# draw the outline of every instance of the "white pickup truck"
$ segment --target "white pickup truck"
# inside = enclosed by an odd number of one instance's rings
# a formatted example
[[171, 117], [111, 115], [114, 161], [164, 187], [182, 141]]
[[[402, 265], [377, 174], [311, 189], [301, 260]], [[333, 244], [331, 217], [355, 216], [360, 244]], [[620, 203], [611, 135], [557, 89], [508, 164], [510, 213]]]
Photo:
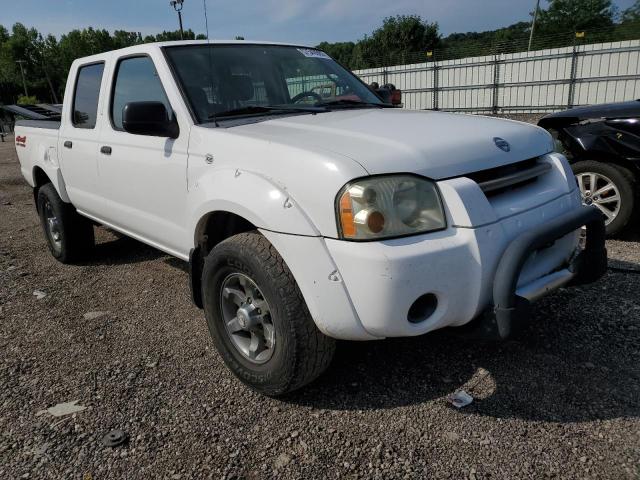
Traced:
[[517, 122], [476, 116], [388, 108], [365, 84], [318, 49], [283, 44], [218, 41], [161, 43], [138, 46], [75, 60], [70, 71], [60, 121], [20, 121], [16, 127], [16, 146], [23, 175], [34, 190], [37, 207], [52, 255], [65, 264], [90, 255], [95, 223], [119, 231], [190, 263], [191, 297], [204, 311], [213, 340], [226, 365], [243, 381], [263, 394], [276, 395], [301, 387], [321, 374], [331, 361], [337, 339], [366, 340], [419, 335], [448, 326], [474, 325], [477, 332], [504, 338], [526, 318], [530, 304], [556, 287], [596, 281], [607, 269], [603, 219], [596, 209], [583, 206], [572, 171], [546, 130]]

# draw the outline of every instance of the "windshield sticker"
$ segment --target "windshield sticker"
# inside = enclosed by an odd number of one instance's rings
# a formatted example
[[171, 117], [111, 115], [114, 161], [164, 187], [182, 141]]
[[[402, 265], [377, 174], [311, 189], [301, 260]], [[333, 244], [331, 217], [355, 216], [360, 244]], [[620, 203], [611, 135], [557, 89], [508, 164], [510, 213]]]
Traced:
[[313, 49], [308, 49], [298, 48], [297, 50], [302, 53], [305, 57], [314, 58], [330, 59], [330, 58], [327, 54], [322, 51]]

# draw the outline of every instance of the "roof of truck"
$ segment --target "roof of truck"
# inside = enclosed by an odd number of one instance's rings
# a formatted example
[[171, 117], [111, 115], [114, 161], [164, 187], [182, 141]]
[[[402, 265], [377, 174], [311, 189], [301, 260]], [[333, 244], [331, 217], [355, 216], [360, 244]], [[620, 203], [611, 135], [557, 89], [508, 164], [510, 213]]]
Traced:
[[278, 45], [287, 47], [310, 48], [315, 48], [308, 45], [302, 45], [291, 43], [271, 42], [248, 40], [178, 40], [169, 42], [161, 42], [141, 43], [141, 44], [100, 53], [78, 59], [85, 61], [88, 59], [99, 58], [114, 52], [125, 53], [132, 52], [144, 52], [155, 48], [172, 47], [177, 47], [185, 45], [273, 45]]
[[154, 49], [166, 47], [170, 47], [190, 45], [227, 45], [231, 44], [240, 45], [265, 45], [286, 46], [302, 48], [316, 48], [311, 46], [305, 45], [276, 42], [260, 41], [232, 40], [182, 40], [180, 41], [170, 41], [146, 43], [100, 53], [94, 55], [76, 59], [76, 62], [85, 63], [88, 61], [101, 60], [113, 52], [117, 52], [123, 54], [131, 53], [148, 52]]
[[314, 48], [316, 47], [305, 45], [288, 43], [267, 41], [237, 40], [183, 40], [179, 41], [156, 42], [145, 44], [146, 45], [155, 45], [160, 47], [171, 46], [187, 45], [210, 44], [246, 44], [269, 45], [290, 46], [308, 48]]

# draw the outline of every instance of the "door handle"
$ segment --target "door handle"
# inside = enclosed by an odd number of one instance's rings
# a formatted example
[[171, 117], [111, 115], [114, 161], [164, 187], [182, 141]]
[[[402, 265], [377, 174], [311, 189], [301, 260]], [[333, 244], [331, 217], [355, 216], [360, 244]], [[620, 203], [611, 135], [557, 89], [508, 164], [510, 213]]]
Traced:
[[100, 150], [101, 153], [106, 155], [110, 155], [112, 152], [112, 148], [109, 146], [102, 146]]
[[71, 149], [73, 145], [72, 141], [65, 141], [63, 145], [64, 145], [65, 148]]

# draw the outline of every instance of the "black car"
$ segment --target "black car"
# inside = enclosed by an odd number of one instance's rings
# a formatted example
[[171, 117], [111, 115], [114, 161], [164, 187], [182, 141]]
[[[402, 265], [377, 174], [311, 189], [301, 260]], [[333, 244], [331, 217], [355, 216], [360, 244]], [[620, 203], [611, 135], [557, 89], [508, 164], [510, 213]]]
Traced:
[[601, 210], [606, 217], [607, 234], [611, 236], [621, 232], [631, 221], [640, 191], [640, 100], [598, 105], [575, 108], [545, 116], [539, 121], [538, 125], [548, 130], [556, 140], [558, 148], [568, 159], [576, 176], [584, 204], [593, 204]]

